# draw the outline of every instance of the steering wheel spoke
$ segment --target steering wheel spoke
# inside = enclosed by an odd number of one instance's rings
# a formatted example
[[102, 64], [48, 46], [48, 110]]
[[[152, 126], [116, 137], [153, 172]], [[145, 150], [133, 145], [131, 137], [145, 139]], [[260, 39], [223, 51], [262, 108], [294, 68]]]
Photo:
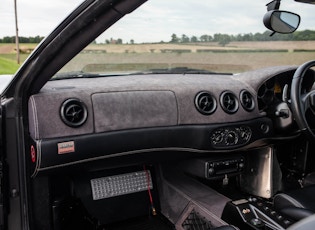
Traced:
[[315, 91], [313, 91], [309, 93], [308, 95], [307, 104], [308, 102], [308, 106], [314, 113], [315, 111]]
[[310, 94], [304, 94], [302, 95], [301, 96], [301, 104], [302, 112], [305, 114], [307, 110], [311, 109], [310, 96]]

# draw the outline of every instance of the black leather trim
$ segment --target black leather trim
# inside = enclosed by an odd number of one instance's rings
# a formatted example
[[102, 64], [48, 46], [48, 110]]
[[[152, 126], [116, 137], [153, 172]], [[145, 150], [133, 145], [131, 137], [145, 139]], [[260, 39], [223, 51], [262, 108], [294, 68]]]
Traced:
[[289, 194], [283, 193], [279, 193], [281, 194], [277, 194], [274, 198], [274, 206], [275, 206], [277, 210], [281, 210], [288, 207], [294, 207], [305, 208], [300, 202], [296, 200], [294, 195], [292, 196]]
[[278, 194], [274, 197], [274, 205], [276, 209], [277, 210], [283, 214], [295, 220], [299, 220], [309, 216], [315, 213], [315, 196], [314, 198], [315, 190], [315, 185], [310, 185], [312, 186], [305, 187], [301, 189], [294, 190]]
[[212, 230], [237, 230], [238, 228], [233, 227], [235, 226], [222, 226], [220, 227], [215, 228]]
[[313, 215], [300, 221], [292, 225], [287, 229], [289, 230], [314, 230], [315, 222], [315, 215]]
[[313, 214], [314, 214], [314, 212], [304, 208], [292, 207], [287, 207], [289, 208], [285, 208], [281, 209], [281, 213], [286, 216], [292, 219], [297, 221], [310, 216]]
[[[245, 145], [226, 146], [226, 148], [216, 148], [211, 144], [210, 137], [212, 131], [218, 128], [227, 127], [237, 127], [245, 125], [251, 128], [252, 132], [252, 136], [248, 143], [249, 144], [261, 139], [271, 138], [274, 135], [271, 129], [267, 134], [261, 130], [261, 124], [267, 124], [272, 127], [271, 121], [267, 117], [253, 120], [244, 122], [221, 125], [202, 125], [180, 126], [165, 127], [141, 129], [136, 129], [125, 131], [119, 131], [77, 136], [66, 138], [43, 140], [38, 141], [40, 149], [39, 153], [41, 154], [38, 158], [38, 165], [36, 172], [47, 170], [70, 165], [118, 156], [147, 152], [170, 151], [195, 152], [203, 152], [223, 150], [237, 150]], [[75, 150], [64, 154], [58, 154], [58, 143], [63, 143], [73, 141]]]
[[274, 201], [275, 207], [280, 209], [288, 207], [296, 207], [305, 208], [315, 212], [315, 196], [314, 198], [315, 190], [315, 185], [310, 185], [312, 186], [303, 187], [305, 188], [290, 191], [283, 193], [281, 193], [275, 196]]
[[308, 123], [305, 116], [305, 111], [301, 93], [302, 88], [302, 84], [304, 77], [309, 69], [315, 65], [315, 61], [313, 60], [308, 62], [307, 62], [298, 67], [294, 74], [291, 85], [291, 94], [290, 92], [291, 100], [291, 108], [293, 115], [294, 118], [300, 130], [302, 130], [311, 141], [314, 141], [315, 137], [315, 135]]

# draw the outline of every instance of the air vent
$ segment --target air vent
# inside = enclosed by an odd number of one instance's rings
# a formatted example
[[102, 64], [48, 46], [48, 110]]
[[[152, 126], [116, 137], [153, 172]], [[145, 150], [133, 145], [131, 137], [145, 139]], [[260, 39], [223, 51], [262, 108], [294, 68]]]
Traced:
[[87, 119], [88, 114], [87, 111], [85, 104], [81, 101], [77, 99], [73, 98], [65, 101], [63, 103], [60, 110], [60, 113], [62, 121], [67, 125], [71, 127], [79, 127], [83, 125]]
[[242, 106], [245, 110], [249, 112], [254, 110], [255, 106], [255, 103], [254, 98], [250, 92], [246, 90], [242, 90], [240, 94], [240, 101]]
[[198, 93], [195, 98], [195, 105], [197, 109], [201, 114], [206, 115], [210, 115], [216, 110], [217, 104], [215, 98], [208, 92], [203, 91]]
[[238, 108], [238, 102], [237, 98], [232, 92], [226, 91], [222, 93], [220, 99], [221, 106], [224, 111], [230, 114], [237, 112]]

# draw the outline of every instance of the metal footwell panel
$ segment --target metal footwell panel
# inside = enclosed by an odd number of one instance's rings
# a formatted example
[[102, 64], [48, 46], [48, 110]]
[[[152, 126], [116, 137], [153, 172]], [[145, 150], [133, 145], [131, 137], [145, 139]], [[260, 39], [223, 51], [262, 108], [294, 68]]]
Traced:
[[143, 191], [154, 188], [153, 187], [150, 171], [146, 170], [141, 171], [123, 174], [104, 177], [100, 178], [92, 179], [91, 184], [93, 200], [97, 200], [114, 197]]

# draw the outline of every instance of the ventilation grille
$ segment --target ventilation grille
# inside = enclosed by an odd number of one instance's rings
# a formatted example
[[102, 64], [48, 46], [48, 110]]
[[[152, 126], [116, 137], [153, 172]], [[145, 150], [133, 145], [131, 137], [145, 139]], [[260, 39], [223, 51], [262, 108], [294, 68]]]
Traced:
[[230, 114], [237, 112], [238, 108], [238, 101], [236, 96], [231, 92], [226, 91], [221, 94], [220, 101], [222, 109], [226, 112]]
[[61, 118], [63, 122], [67, 125], [71, 127], [79, 127], [83, 125], [87, 119], [88, 114], [87, 111], [85, 104], [81, 101], [77, 99], [72, 98], [65, 101], [62, 105], [60, 111]]
[[206, 115], [210, 115], [214, 112], [215, 112], [217, 105], [215, 98], [208, 92], [200, 92], [196, 95], [195, 100], [195, 105], [197, 109], [201, 114]]
[[101, 178], [93, 179], [91, 181], [91, 186], [92, 190], [93, 200], [96, 200], [118, 196], [144, 191], [153, 188], [153, 186], [150, 171], [137, 171], [139, 172], [125, 173], [127, 174], [115, 175]]
[[255, 107], [255, 103], [254, 98], [251, 93], [246, 90], [242, 90], [244, 91], [241, 91], [240, 95], [240, 99], [242, 106], [245, 110], [251, 112], [249, 111], [253, 111]]

